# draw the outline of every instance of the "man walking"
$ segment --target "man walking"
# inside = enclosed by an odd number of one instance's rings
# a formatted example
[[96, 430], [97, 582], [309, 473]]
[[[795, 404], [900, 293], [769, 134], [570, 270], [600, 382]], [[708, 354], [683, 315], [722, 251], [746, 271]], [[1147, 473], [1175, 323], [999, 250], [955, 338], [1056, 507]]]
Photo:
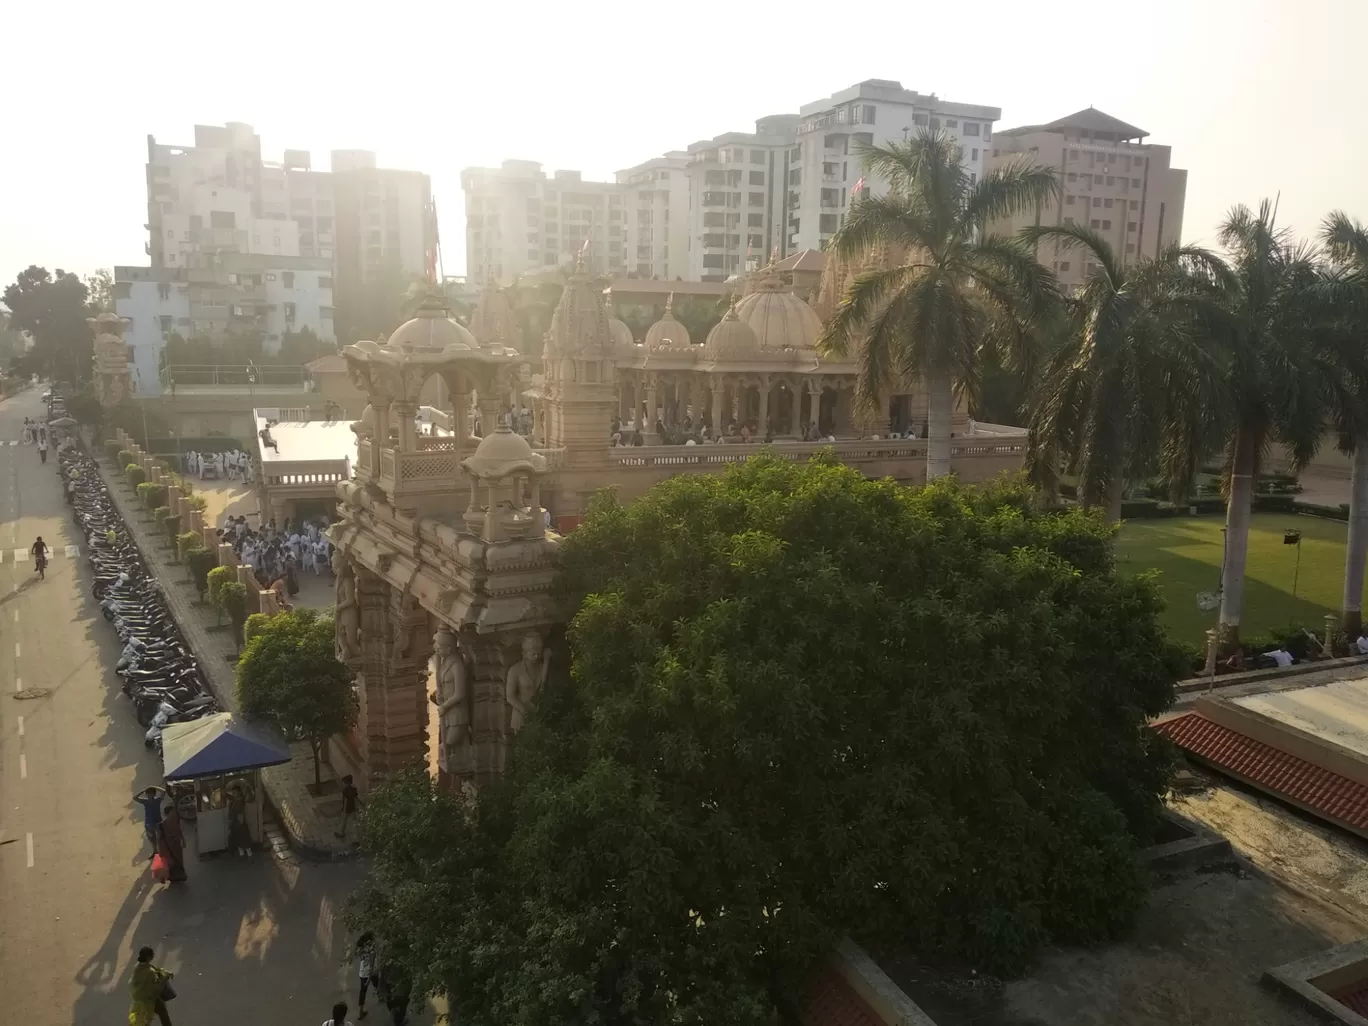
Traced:
[[341, 827], [334, 835], [340, 839], [345, 838], [348, 824], [355, 816], [360, 806], [359, 794], [353, 783], [353, 777], [349, 774], [342, 777], [342, 797], [343, 803]]
[[143, 806], [144, 824], [145, 834], [151, 847], [150, 860], [155, 854], [157, 849], [158, 835], [162, 820], [162, 800], [166, 793], [163, 789], [151, 786], [134, 798], [135, 802]]

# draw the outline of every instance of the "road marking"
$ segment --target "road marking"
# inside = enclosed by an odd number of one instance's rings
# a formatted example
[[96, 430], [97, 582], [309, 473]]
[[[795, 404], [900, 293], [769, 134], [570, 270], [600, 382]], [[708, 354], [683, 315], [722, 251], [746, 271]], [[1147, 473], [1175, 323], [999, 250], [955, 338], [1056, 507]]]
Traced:
[[17, 609], [13, 611], [13, 619], [16, 624], [19, 620], [19, 612]]
[[21, 716], [18, 717], [18, 735], [23, 738], [25, 731], [24, 718]]
[[31, 832], [26, 834], [26, 856], [27, 868], [34, 868], [33, 836]]
[[8, 444], [11, 446], [16, 446], [20, 444], [18, 440], [10, 440]]
[[16, 692], [22, 690], [22, 682], [20, 677], [16, 676], [15, 681], [15, 688]]
[[27, 773], [26, 755], [23, 753], [20, 754], [20, 773], [21, 779], [26, 779]]
[[16, 641], [14, 646], [15, 650], [15, 656], [17, 660], [20, 656], [21, 648], [20, 642]]
[[29, 550], [20, 548], [13, 549], [13, 560], [15, 563], [24, 562], [28, 560], [30, 554]]
[[75, 545], [66, 545], [64, 551], [65, 555], [68, 557], [75, 557], [79, 556], [79, 548]]

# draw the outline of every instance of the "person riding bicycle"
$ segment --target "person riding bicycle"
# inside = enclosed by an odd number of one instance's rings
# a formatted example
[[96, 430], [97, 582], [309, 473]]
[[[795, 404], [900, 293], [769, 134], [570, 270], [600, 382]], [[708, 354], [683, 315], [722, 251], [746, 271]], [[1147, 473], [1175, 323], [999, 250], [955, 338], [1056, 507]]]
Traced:
[[38, 536], [30, 551], [34, 557], [36, 566], [36, 571], [43, 575], [45, 571], [49, 549], [41, 536]]

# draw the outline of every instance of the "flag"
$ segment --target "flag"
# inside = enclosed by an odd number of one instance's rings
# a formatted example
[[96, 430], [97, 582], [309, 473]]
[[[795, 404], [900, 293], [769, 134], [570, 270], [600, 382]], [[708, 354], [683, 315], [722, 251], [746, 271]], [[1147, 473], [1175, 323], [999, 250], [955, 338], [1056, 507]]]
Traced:
[[435, 201], [430, 200], [427, 211], [430, 229], [428, 243], [425, 255], [428, 284], [434, 287], [437, 283], [437, 258], [438, 240]]
[[865, 185], [865, 179], [862, 175], [855, 183], [851, 191], [853, 197], [857, 197]]

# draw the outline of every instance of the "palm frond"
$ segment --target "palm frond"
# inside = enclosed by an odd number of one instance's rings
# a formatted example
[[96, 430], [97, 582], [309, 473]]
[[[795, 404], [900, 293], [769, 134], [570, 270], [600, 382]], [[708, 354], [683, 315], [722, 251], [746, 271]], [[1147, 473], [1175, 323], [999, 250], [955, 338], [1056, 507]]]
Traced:
[[994, 220], [1013, 216], [1024, 211], [1030, 211], [1050, 202], [1057, 202], [1061, 194], [1061, 182], [1055, 169], [1036, 162], [1021, 154], [987, 173], [969, 189], [960, 217], [962, 225], [981, 230]]

